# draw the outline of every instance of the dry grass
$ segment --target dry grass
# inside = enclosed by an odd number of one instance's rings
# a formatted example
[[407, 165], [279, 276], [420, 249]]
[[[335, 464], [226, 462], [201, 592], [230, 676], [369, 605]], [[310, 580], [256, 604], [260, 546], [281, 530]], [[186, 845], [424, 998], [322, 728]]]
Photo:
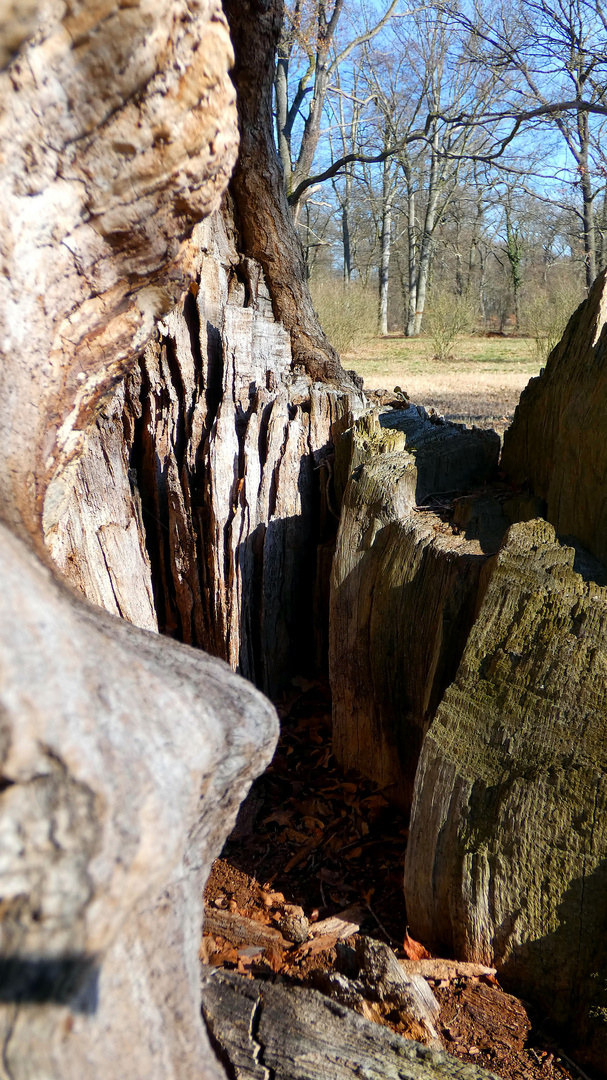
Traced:
[[540, 364], [534, 352], [532, 338], [506, 337], [460, 336], [454, 348], [455, 358], [439, 361], [432, 357], [432, 345], [429, 338], [408, 339], [394, 335], [369, 340], [354, 353], [342, 354], [343, 364], [363, 377], [367, 389], [392, 389], [398, 384], [415, 403], [434, 408], [450, 419], [503, 429], [510, 421], [521, 392], [531, 377], [539, 373]]

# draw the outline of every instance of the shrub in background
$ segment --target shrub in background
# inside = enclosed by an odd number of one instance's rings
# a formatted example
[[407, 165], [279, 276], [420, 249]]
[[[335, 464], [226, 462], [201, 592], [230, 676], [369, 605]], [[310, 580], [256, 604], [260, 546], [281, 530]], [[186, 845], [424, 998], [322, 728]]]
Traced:
[[447, 290], [441, 290], [432, 293], [429, 304], [424, 315], [424, 328], [431, 342], [435, 359], [442, 361], [449, 359], [452, 355], [453, 346], [459, 335], [471, 331], [475, 325], [475, 311], [473, 301], [466, 295], [461, 296]]
[[573, 312], [584, 297], [584, 291], [579, 283], [563, 278], [557, 278], [542, 289], [535, 289], [525, 302], [523, 308], [523, 331], [533, 340], [530, 346], [538, 361], [544, 362], [552, 350], [558, 343]]
[[345, 282], [335, 277], [320, 276], [310, 281], [310, 289], [314, 306], [322, 326], [330, 342], [339, 353], [350, 351], [377, 334], [377, 299], [376, 292], [358, 281]]

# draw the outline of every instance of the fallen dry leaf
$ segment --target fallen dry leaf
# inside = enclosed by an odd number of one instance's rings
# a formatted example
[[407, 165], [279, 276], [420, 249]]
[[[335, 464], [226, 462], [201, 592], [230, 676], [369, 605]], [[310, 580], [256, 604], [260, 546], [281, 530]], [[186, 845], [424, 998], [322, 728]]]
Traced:
[[310, 840], [301, 847], [288, 861], [284, 868], [284, 872], [287, 873], [296, 866], [305, 861], [312, 852], [317, 847], [323, 838], [322, 833], [321, 835]]
[[217, 967], [223, 966], [227, 963], [236, 964], [238, 960], [237, 950], [233, 946], [228, 945], [211, 956], [210, 962], [212, 966]]
[[407, 958], [411, 960], [416, 960], [431, 959], [431, 955], [422, 944], [412, 939], [407, 931], [404, 938], [403, 947]]
[[218, 947], [214, 937], [210, 935], [204, 935], [202, 938], [199, 953], [199, 959], [205, 964], [209, 964], [213, 955], [218, 951]]
[[284, 954], [282, 950], [271, 945], [264, 950], [263, 955], [270, 965], [274, 973], [278, 973], [284, 965]]
[[268, 824], [274, 822], [279, 825], [289, 825], [292, 819], [293, 814], [293, 810], [278, 809], [273, 811], [270, 815], [263, 819], [262, 824]]

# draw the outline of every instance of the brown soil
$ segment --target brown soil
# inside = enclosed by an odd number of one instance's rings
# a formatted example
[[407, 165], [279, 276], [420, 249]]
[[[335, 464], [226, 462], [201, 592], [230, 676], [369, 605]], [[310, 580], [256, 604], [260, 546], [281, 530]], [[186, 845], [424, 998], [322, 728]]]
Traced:
[[[360, 931], [390, 944], [398, 957], [410, 956], [413, 943], [404, 951], [407, 922], [402, 887], [403, 867], [408, 828], [405, 820], [372, 783], [356, 774], [342, 774], [333, 759], [330, 738], [330, 700], [326, 686], [300, 679], [278, 707], [283, 719], [283, 732], [271, 767], [253, 786], [219, 860], [214, 864], [205, 895], [205, 904], [241, 914], [269, 927], [284, 927], [285, 906], [298, 905], [311, 924], [358, 902], [367, 912]], [[567, 1056], [526, 1003], [504, 992], [494, 977], [431, 980], [432, 988], [441, 1006], [439, 1030], [447, 1051], [462, 1060], [480, 1065], [505, 1080], [578, 1080], [586, 1076]], [[338, 959], [335, 938], [323, 943], [320, 939], [264, 950], [204, 934], [200, 957], [212, 964], [239, 971], [245, 976], [280, 977], [313, 986], [318, 985], [323, 972], [334, 970]], [[388, 1025], [402, 1032], [397, 1022]]]

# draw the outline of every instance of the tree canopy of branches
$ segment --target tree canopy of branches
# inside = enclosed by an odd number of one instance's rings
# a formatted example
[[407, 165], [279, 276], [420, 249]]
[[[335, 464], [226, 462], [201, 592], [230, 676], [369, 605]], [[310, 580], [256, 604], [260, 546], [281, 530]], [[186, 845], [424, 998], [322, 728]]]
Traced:
[[[307, 210], [300, 225], [310, 267], [325, 249], [335, 270], [339, 248], [344, 278], [377, 279], [379, 331], [388, 330], [391, 256], [395, 251], [402, 303], [399, 320], [409, 335], [420, 331], [438, 248], [445, 245], [454, 253], [450, 209], [452, 199], [469, 206], [470, 222], [458, 232], [458, 245], [467, 234], [471, 248], [465, 256], [458, 249], [451, 289], [461, 295], [463, 279], [478, 294], [481, 312], [486, 313], [485, 283], [492, 258], [502, 270], [517, 326], [520, 322], [529, 251], [515, 222], [518, 204], [532, 200], [535, 217], [558, 219], [560, 231], [553, 241], [562, 265], [582, 268], [586, 289], [607, 261], [607, 162], [602, 147], [607, 114], [607, 23], [601, 0], [468, 0], [453, 4], [441, 2], [408, 8], [388, 0], [293, 0], [286, 8], [275, 78], [276, 137], [289, 201], [298, 221], [303, 204]], [[546, 266], [555, 260], [545, 251]], [[463, 258], [469, 270], [462, 276]]]

